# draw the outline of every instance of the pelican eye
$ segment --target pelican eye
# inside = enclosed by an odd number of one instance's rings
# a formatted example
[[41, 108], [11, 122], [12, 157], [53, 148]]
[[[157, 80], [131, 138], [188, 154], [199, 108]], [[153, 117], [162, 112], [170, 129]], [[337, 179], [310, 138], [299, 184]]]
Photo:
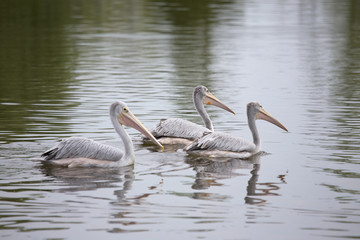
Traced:
[[129, 108], [124, 107], [123, 106], [123, 111], [126, 112], [130, 111], [127, 109]]

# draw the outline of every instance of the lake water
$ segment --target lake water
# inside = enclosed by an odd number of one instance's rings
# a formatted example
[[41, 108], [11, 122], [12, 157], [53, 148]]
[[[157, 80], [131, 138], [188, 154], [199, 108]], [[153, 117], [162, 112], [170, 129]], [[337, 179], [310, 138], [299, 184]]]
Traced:
[[[122, 1], [61, 1], [20, 0], [0, 2], [0, 239], [228, 239], [335, 239], [360, 238], [360, 4], [357, 0], [331, 1], [224, 1], [152, 0]], [[216, 130], [251, 139], [246, 116], [246, 103], [255, 100], [289, 129], [289, 134], [265, 121], [257, 121], [264, 151], [268, 154], [245, 160], [194, 159], [183, 152], [167, 148], [161, 153], [155, 146], [142, 144], [140, 134], [133, 129], [127, 129], [134, 142], [136, 158], [134, 166], [118, 169], [79, 169], [49, 168], [42, 165], [40, 155], [64, 137], [82, 136], [115, 146], [121, 143], [113, 129], [108, 114], [109, 105], [116, 100], [125, 101], [146, 127], [151, 128], [162, 118], [177, 117], [201, 123], [192, 103], [192, 89], [202, 84], [236, 112], [235, 116], [216, 107], [206, 106]]]

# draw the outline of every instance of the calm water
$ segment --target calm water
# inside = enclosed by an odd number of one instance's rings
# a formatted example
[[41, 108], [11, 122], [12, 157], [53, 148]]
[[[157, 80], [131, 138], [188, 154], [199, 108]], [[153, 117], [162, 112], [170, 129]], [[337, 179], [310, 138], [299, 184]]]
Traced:
[[[0, 239], [165, 239], [261, 239], [335, 239], [360, 238], [360, 5], [358, 1], [180, 1], [153, 0], [123, 1], [0, 1]], [[245, 116], [246, 103], [257, 100], [289, 129], [289, 134], [264, 121], [258, 121], [263, 150], [269, 154], [247, 160], [217, 161], [213, 159], [193, 159], [181, 151], [158, 152], [156, 147], [142, 144], [138, 131], [127, 129], [133, 139], [136, 152], [135, 166], [119, 169], [77, 169], [45, 168], [39, 160], [41, 153], [51, 147], [61, 138], [72, 136], [84, 136], [115, 146], [121, 142], [112, 128], [108, 115], [109, 105], [115, 100], [125, 101], [144, 125], [151, 129], [160, 118], [179, 117], [201, 123], [192, 104], [192, 89], [199, 84], [207, 86], [216, 96], [237, 112], [236, 116], [214, 107], [207, 107], [217, 131], [223, 131], [251, 139]]]

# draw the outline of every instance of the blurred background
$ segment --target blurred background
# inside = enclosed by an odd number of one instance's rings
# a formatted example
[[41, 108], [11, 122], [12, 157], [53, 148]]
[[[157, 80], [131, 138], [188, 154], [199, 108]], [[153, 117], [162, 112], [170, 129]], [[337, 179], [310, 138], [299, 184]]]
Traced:
[[[165, 236], [216, 239], [256, 239], [270, 235], [288, 239], [359, 238], [360, 207], [360, 118], [360, 2], [355, 0], [333, 1], [305, 1], [293, 0], [285, 1], [209, 0], [205, 1], [173, 0], [96, 1], [0, 0], [0, 235], [2, 239], [34, 239], [94, 237], [118, 238], [122, 234], [129, 239], [157, 238]], [[220, 162], [215, 159], [193, 159], [181, 151], [159, 153], [154, 147], [143, 145], [137, 132], [127, 128], [134, 141], [137, 161], [133, 167], [117, 170], [84, 169], [78, 170], [44, 168], [39, 161], [40, 154], [64, 137], [83, 136], [114, 145], [122, 146], [108, 118], [108, 106], [115, 100], [125, 101], [137, 117], [150, 129], [162, 118], [179, 117], [201, 124], [192, 102], [192, 90], [198, 85], [204, 85], [216, 96], [236, 112], [234, 116], [218, 108], [206, 107], [216, 130], [251, 139], [246, 116], [246, 103], [256, 100], [291, 131], [286, 133], [266, 122], [258, 121], [263, 150], [271, 154], [254, 159]]]

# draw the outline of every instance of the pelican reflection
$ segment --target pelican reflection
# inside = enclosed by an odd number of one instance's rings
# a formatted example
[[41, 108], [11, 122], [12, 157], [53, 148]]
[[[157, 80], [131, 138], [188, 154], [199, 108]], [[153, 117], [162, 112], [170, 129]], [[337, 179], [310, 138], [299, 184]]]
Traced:
[[75, 192], [82, 191], [95, 190], [101, 188], [113, 188], [120, 189], [118, 191], [126, 192], [130, 190], [132, 186], [134, 179], [133, 166], [128, 166], [121, 168], [66, 168], [56, 167], [45, 165], [41, 165], [41, 170], [43, 173], [45, 175], [52, 178], [57, 181], [62, 182], [61, 188], [54, 190], [60, 192]]
[[[192, 188], [196, 190], [204, 190], [216, 186], [221, 186], [223, 185], [219, 180], [237, 177], [249, 176], [247, 173], [236, 171], [240, 169], [249, 170], [250, 176], [247, 184], [245, 197], [244, 199], [246, 204], [256, 204], [266, 202], [266, 199], [262, 198], [263, 196], [280, 195], [277, 193], [280, 188], [280, 184], [286, 183], [285, 179], [285, 175], [279, 175], [280, 182], [268, 182], [260, 183], [258, 182], [259, 176], [261, 157], [265, 154], [262, 153], [255, 155], [246, 160], [229, 158], [226, 159], [222, 159], [192, 158], [187, 159], [186, 162], [191, 165], [196, 172], [194, 184], [192, 184]], [[217, 199], [221, 196], [212, 196], [212, 192], [194, 192], [193, 197], [197, 199]]]

